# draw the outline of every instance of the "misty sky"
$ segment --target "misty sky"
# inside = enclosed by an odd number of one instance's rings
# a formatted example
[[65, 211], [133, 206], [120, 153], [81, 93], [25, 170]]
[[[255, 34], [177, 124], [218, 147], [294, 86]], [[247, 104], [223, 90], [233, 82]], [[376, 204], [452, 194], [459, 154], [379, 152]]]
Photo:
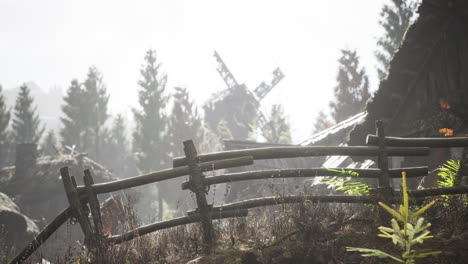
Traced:
[[55, 86], [66, 89], [73, 78], [84, 79], [89, 66], [94, 65], [103, 73], [105, 83], [111, 96], [109, 104], [112, 113], [125, 112], [129, 116], [129, 109], [137, 103], [137, 82], [145, 51], [151, 48], [155, 49], [164, 71], [169, 75], [168, 92], [175, 86], [183, 86], [189, 89], [197, 104], [202, 105], [212, 93], [226, 87], [216, 71], [213, 51], [217, 50], [238, 81], [253, 89], [261, 82], [270, 80], [272, 72], [278, 65], [286, 76], [264, 101], [267, 107], [275, 102], [283, 104], [292, 124], [293, 140], [298, 143], [310, 136], [315, 116], [320, 109], [328, 108], [336, 82], [337, 62], [342, 48], [356, 48], [361, 57], [361, 62], [371, 76], [371, 86], [374, 91], [377, 87], [374, 55], [376, 39], [381, 33], [377, 20], [384, 0], [345, 0], [309, 1], [239, 0], [233, 1], [209, 0], [135, 0], [131, 1], [101, 0], [60, 1], [56, 0], [0, 0], [0, 83], [6, 89], [18, 86], [22, 83], [32, 81], [45, 90]]

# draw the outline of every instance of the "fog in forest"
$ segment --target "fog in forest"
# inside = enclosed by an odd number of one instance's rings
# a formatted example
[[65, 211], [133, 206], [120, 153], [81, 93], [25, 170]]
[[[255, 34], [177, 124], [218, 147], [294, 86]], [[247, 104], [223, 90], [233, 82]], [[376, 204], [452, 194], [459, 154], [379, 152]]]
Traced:
[[[249, 228], [245, 222], [220, 222], [218, 239], [235, 245], [243, 232], [273, 227], [260, 235], [263, 245], [256, 245], [255, 250], [276, 246], [300, 232], [290, 226], [295, 220], [285, 220], [277, 231], [274, 227], [293, 210], [274, 203], [278, 197], [290, 197], [287, 203], [299, 203], [297, 197], [312, 194], [318, 196], [351, 195], [335, 203], [361, 203], [376, 190], [405, 188], [452, 187], [461, 180], [442, 185], [435, 177], [440, 166], [461, 169], [467, 152], [454, 143], [444, 152], [429, 152], [429, 146], [418, 146], [396, 157], [385, 152], [384, 129], [393, 137], [467, 137], [465, 101], [463, 72], [468, 68], [458, 58], [466, 54], [466, 39], [459, 36], [468, 12], [455, 13], [464, 19], [443, 20], [461, 0], [434, 4], [433, 0], [397, 0], [327, 1], [285, 0], [116, 1], [0, 0], [0, 199], [0, 210], [11, 212], [24, 225], [5, 235], [6, 249], [17, 250], [54, 219], [64, 220], [53, 239], [62, 236], [67, 241], [59, 245], [45, 244], [41, 252], [48, 258], [66, 249], [73, 258], [84, 252], [76, 242], [86, 236], [87, 220], [91, 232], [119, 243], [141, 234], [138, 226], [160, 222], [162, 226], [178, 221], [185, 224], [201, 222], [201, 230], [176, 230], [189, 233], [190, 238], [166, 244], [175, 245], [183, 240], [186, 260], [199, 255], [198, 243], [202, 241], [205, 254], [211, 233], [207, 231], [212, 219], [244, 216], [261, 219]], [[313, 211], [313, 217], [327, 219], [359, 211], [346, 219], [334, 220], [337, 226], [345, 226], [371, 207], [314, 204], [312, 209], [301, 208], [300, 218]], [[223, 206], [246, 202], [252, 207], [224, 211]], [[313, 226], [308, 231], [327, 233], [324, 227]], [[253, 211], [255, 207], [276, 206], [270, 211]], [[86, 239], [87, 252], [96, 258], [91, 243]], [[399, 170], [408, 166], [409, 183]], [[161, 244], [177, 237], [160, 235]], [[364, 181], [352, 179], [360, 174], [351, 170], [363, 172]], [[169, 255], [179, 250], [176, 246], [164, 252]], [[446, 71], [439, 73], [439, 64], [447, 64]], [[421, 159], [405, 159], [409, 156], [429, 156]], [[244, 261], [244, 255], [238, 263], [274, 263]], [[312, 198], [300, 206], [310, 206]], [[165, 259], [162, 263], [182, 263]], [[3, 255], [0, 240], [0, 263]]]
[[[376, 88], [378, 62], [374, 54], [378, 48], [376, 41], [383, 33], [379, 21], [383, 1], [360, 1], [356, 3], [345, 1], [196, 1], [137, 1], [133, 2], [95, 1], [64, 2], [48, 1], [1, 1], [0, 6], [0, 65], [2, 92], [6, 109], [10, 110], [11, 121], [6, 129], [10, 131], [3, 143], [24, 141], [38, 144], [40, 155], [72, 154], [81, 153], [102, 165], [118, 179], [170, 167], [170, 158], [183, 155], [182, 141], [193, 138], [202, 152], [223, 150], [223, 140], [243, 140], [287, 144], [298, 144], [307, 140], [317, 132], [344, 118], [334, 118], [330, 105], [334, 100], [340, 57], [345, 59], [347, 51], [356, 53], [349, 58], [359, 72], [364, 70], [367, 93]], [[29, 99], [26, 105], [32, 113], [32, 123], [21, 128], [15, 123], [20, 94]], [[32, 130], [19, 139], [14, 129]], [[5, 158], [4, 165], [13, 162], [13, 158]]]

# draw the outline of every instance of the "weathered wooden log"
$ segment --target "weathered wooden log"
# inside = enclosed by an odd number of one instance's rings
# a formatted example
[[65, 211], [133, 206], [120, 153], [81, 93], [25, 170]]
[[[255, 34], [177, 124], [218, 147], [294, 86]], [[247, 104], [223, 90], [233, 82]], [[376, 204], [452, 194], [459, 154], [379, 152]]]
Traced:
[[[183, 176], [189, 174], [189, 167], [186, 166], [176, 168], [163, 170], [139, 176], [124, 179], [105, 183], [92, 184], [92, 189], [96, 194], [113, 192], [142, 185], [166, 180]], [[239, 157], [202, 163], [198, 164], [202, 171], [208, 171], [241, 166], [249, 165], [253, 164], [253, 158], [248, 156]], [[81, 193], [85, 191], [83, 186], [78, 186], [77, 190]]]
[[[348, 175], [338, 172], [344, 168], [307, 168], [305, 169], [280, 169], [272, 170], [254, 171], [226, 174], [205, 178], [205, 185], [209, 185], [232, 182], [248, 180], [284, 178], [308, 177], [329, 176], [335, 176], [350, 177]], [[412, 168], [389, 169], [389, 175], [393, 178], [400, 178], [402, 172], [406, 172], [408, 177], [418, 177], [428, 175], [428, 167], [410, 167]], [[359, 178], [376, 178], [380, 175], [381, 171], [380, 169], [348, 169], [359, 174]], [[182, 189], [185, 190], [190, 188], [190, 181], [186, 181], [182, 183]]]
[[102, 236], [103, 233], [102, 230], [103, 229], [101, 217], [100, 206], [99, 201], [96, 194], [92, 188], [92, 186], [94, 182], [93, 178], [89, 169], [84, 170], [84, 175], [83, 179], [85, 186], [86, 193], [88, 197], [91, 213], [93, 220], [95, 234], [99, 235], [97, 236]]
[[436, 188], [420, 190], [415, 190], [409, 191], [409, 195], [416, 198], [426, 197], [444, 195], [468, 194], [468, 186], [459, 186], [455, 187]]
[[204, 182], [205, 178], [197, 162], [197, 152], [194, 144], [192, 140], [188, 140], [183, 142], [184, 146], [184, 152], [186, 156], [187, 163], [190, 171], [190, 178], [191, 186], [193, 186], [192, 190], [195, 194], [197, 206], [197, 211], [200, 216], [200, 222], [202, 227], [203, 235], [204, 249], [206, 253], [210, 252], [214, 242], [214, 230], [212, 225], [211, 216], [211, 209], [207, 202], [206, 195], [206, 190]]
[[336, 195], [315, 196], [313, 195], [290, 195], [288, 196], [276, 196], [260, 198], [251, 199], [243, 201], [237, 202], [232, 203], [220, 206], [213, 207], [212, 212], [214, 214], [220, 211], [230, 210], [234, 210], [247, 209], [266, 206], [285, 204], [294, 203], [302, 203], [306, 201], [314, 202], [329, 203], [371, 203], [376, 202], [369, 197], [363, 196]]
[[[409, 138], [389, 137], [385, 137], [385, 145], [392, 147], [420, 147], [439, 148], [462, 147], [468, 147], [468, 137], [456, 137], [434, 138]], [[375, 135], [368, 135], [366, 141], [366, 145], [378, 145], [378, 137]]]
[[[339, 156], [377, 156], [380, 150], [376, 147], [368, 146], [335, 147], [313, 146], [306, 146], [302, 147], [274, 147], [250, 149], [217, 152], [205, 154], [201, 154], [197, 156], [199, 162], [204, 162], [246, 156], [252, 156], [254, 160], [289, 158], [305, 157], [322, 156], [328, 156], [332, 155]], [[429, 154], [429, 148], [392, 147], [387, 149], [388, 156], [424, 156]], [[187, 164], [185, 157], [180, 157], [173, 159], [173, 168], [184, 166]]]
[[[117, 244], [134, 239], [134, 238], [148, 234], [156, 231], [187, 224], [199, 222], [200, 218], [198, 215], [181, 217], [165, 221], [155, 223], [143, 226], [131, 231], [124, 233], [124, 234], [112, 236], [108, 238], [108, 241], [112, 243]], [[237, 217], [243, 217], [248, 215], [248, 210], [236, 210], [228, 211], [226, 210], [221, 212], [215, 213], [212, 214], [212, 219], [219, 219]]]
[[95, 248], [89, 248], [94, 256], [95, 263], [105, 263], [106, 255], [107, 250], [106, 250], [104, 241], [103, 232], [103, 227], [101, 217], [100, 206], [99, 201], [95, 193], [92, 188], [92, 184], [95, 184], [89, 168], [84, 171], [83, 181], [84, 179], [85, 189], [88, 197], [91, 214], [93, 220], [93, 224], [94, 230], [92, 243]]
[[67, 221], [70, 216], [72, 212], [71, 206], [60, 212], [49, 224], [47, 224], [43, 230], [20, 252], [8, 263], [11, 264], [20, 264], [25, 262], [47, 239], [59, 228]]
[[69, 204], [72, 209], [76, 215], [81, 228], [84, 234], [85, 238], [85, 243], [91, 242], [94, 236], [92, 230], [87, 214], [83, 209], [82, 203], [81, 203], [79, 195], [73, 183], [73, 181], [69, 174], [68, 167], [62, 167], [60, 171], [64, 187]]
[[[227, 204], [220, 206], [213, 207], [212, 210], [213, 215], [219, 212], [222, 212], [228, 210], [237, 210], [254, 208], [258, 207], [294, 203], [302, 203], [306, 201], [325, 203], [365, 203], [370, 204], [378, 202], [375, 198], [367, 196], [332, 195], [326, 196], [302, 195], [292, 195], [288, 196], [278, 196], [258, 198]], [[468, 194], [468, 186], [457, 186], [459, 187], [440, 188], [421, 190], [417, 190], [409, 191], [410, 198], [411, 197], [419, 198], [424, 197], [444, 195]], [[393, 204], [397, 204], [401, 203], [401, 192], [395, 192], [396, 196], [388, 200]], [[193, 214], [195, 211], [190, 211], [186, 214]]]
[[[378, 137], [378, 144], [379, 152], [377, 158], [377, 164], [378, 168], [382, 171], [378, 178], [378, 186], [382, 191], [383, 189], [381, 188], [390, 188], [390, 178], [388, 170], [388, 162], [387, 147], [384, 140], [385, 136], [383, 123], [380, 119], [375, 122], [376, 126], [376, 129]], [[390, 197], [385, 197], [388, 198], [392, 198]]]

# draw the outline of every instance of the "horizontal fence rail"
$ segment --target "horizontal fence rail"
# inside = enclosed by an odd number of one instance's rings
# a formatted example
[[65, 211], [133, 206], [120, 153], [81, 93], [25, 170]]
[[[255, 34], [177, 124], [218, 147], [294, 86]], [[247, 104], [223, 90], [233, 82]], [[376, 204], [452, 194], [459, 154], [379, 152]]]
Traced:
[[436, 188], [435, 188], [419, 190], [409, 191], [409, 195], [418, 198], [435, 196], [446, 195], [447, 195], [468, 194], [468, 186], [458, 186], [454, 187]]
[[[311, 202], [334, 203], [356, 203], [373, 204], [377, 202], [375, 198], [368, 196], [335, 195], [325, 195], [321, 196], [309, 195], [290, 195], [288, 196], [275, 196], [260, 198], [256, 198], [213, 207], [211, 211], [215, 214], [226, 210], [235, 210], [250, 209], [258, 207], [296, 203], [302, 203], [307, 201]], [[468, 186], [460, 186], [456, 187], [438, 188], [431, 189], [408, 191], [409, 197], [420, 198], [443, 195], [449, 195], [464, 194], [468, 193]], [[399, 191], [395, 191], [395, 196], [391, 200], [392, 203], [397, 204], [401, 202], [401, 194]], [[195, 214], [195, 211], [189, 211], [188, 214]]]
[[[322, 156], [375, 156], [379, 155], [380, 151], [378, 147], [359, 146], [345, 147], [333, 147], [312, 146], [308, 147], [274, 147], [250, 149], [238, 150], [201, 154], [197, 156], [199, 162], [206, 162], [224, 159], [246, 156], [252, 156], [254, 160], [290, 158]], [[388, 156], [425, 156], [429, 154], [429, 148], [425, 147], [389, 147], [385, 149]], [[187, 163], [185, 157], [178, 157], [173, 160], [173, 166], [178, 167], [185, 166]]]
[[286, 196], [275, 196], [260, 198], [256, 198], [215, 207], [213, 207], [213, 212], [215, 213], [219, 211], [229, 210], [233, 210], [248, 209], [259, 207], [277, 205], [295, 203], [302, 203], [306, 201], [314, 202], [335, 203], [372, 203], [373, 200], [371, 198], [364, 196], [336, 195], [331, 196], [329, 195], [319, 196], [311, 195], [290, 195]]
[[[95, 194], [103, 193], [107, 193], [148, 184], [175, 178], [187, 175], [190, 173], [188, 166], [183, 166], [177, 168], [169, 169], [143, 175], [110, 182], [90, 185]], [[244, 156], [242, 157], [238, 157], [200, 163], [199, 165], [202, 171], [209, 171], [222, 169], [243, 166], [253, 164], [253, 158], [250, 156]], [[85, 186], [78, 186], [76, 190], [80, 193], [85, 192]]]
[[[346, 174], [344, 174], [340, 171], [344, 168], [307, 168], [303, 169], [282, 169], [258, 171], [252, 171], [226, 174], [205, 178], [204, 185], [210, 185], [233, 182], [251, 180], [265, 179], [288, 178], [313, 177], [338, 176], [343, 177], [353, 177]], [[393, 178], [401, 178], [401, 173], [406, 172], [408, 177], [415, 177], [426, 176], [428, 173], [428, 167], [413, 167], [409, 168], [389, 169], [389, 176]], [[358, 178], [378, 178], [381, 173], [382, 173], [380, 169], [348, 169], [359, 174]], [[182, 189], [185, 190], [190, 188], [190, 181], [186, 181], [182, 183]]]
[[[131, 231], [124, 233], [124, 234], [112, 236], [108, 238], [109, 242], [117, 244], [134, 239], [134, 238], [148, 234], [156, 231], [178, 226], [193, 223], [200, 222], [200, 216], [193, 214], [192, 215], [155, 223], [143, 226]], [[248, 210], [244, 210], [227, 210], [221, 211], [217, 213], [213, 213], [211, 217], [213, 219], [218, 219], [248, 216]]]
[[[437, 148], [460, 147], [468, 147], [468, 137], [456, 137], [434, 138], [411, 138], [389, 137], [385, 137], [384, 141], [387, 146], [396, 147], [422, 147]], [[378, 136], [374, 135], [368, 135], [366, 141], [366, 145], [378, 145]]]
[[[428, 174], [428, 167], [420, 167], [389, 169], [387, 156], [424, 156], [429, 155], [430, 148], [449, 147], [468, 147], [468, 138], [403, 138], [385, 137], [382, 122], [376, 122], [377, 136], [371, 134], [367, 138], [367, 144], [375, 146], [327, 147], [318, 146], [296, 147], [274, 147], [228, 151], [204, 154], [198, 154], [191, 140], [184, 141], [185, 157], [175, 158], [173, 162], [174, 168], [106, 183], [95, 183], [89, 170], [84, 171], [84, 186], [77, 186], [75, 178], [69, 175], [67, 166], [61, 169], [62, 180], [69, 204], [68, 208], [64, 210], [47, 225], [32, 242], [13, 259], [10, 264], [21, 264], [62, 225], [71, 217], [77, 218], [85, 237], [85, 244], [99, 261], [99, 255], [106, 254], [105, 250], [99, 246], [99, 242], [121, 243], [162, 229], [193, 223], [201, 223], [204, 248], [208, 253], [214, 240], [212, 220], [235, 217], [244, 217], [248, 215], [248, 209], [266, 206], [308, 202], [321, 203], [357, 203], [374, 204], [378, 201], [393, 203], [401, 203], [401, 192], [392, 188], [390, 184], [391, 178], [400, 178], [402, 172], [406, 172], [408, 177], [420, 177]], [[102, 233], [102, 223], [97, 194], [112, 192], [180, 177], [189, 175], [189, 181], [182, 183], [182, 190], [188, 189], [196, 195], [196, 209], [188, 212], [186, 216], [142, 226], [122, 234], [105, 237]], [[249, 180], [327, 176], [353, 177], [341, 172], [347, 169], [360, 175], [356, 178], [378, 178], [378, 188], [371, 190], [371, 195], [365, 196], [335, 195], [301, 195], [275, 196], [245, 200], [213, 207], [206, 202], [206, 191], [210, 185]], [[229, 173], [206, 178], [203, 172], [252, 165], [255, 160], [310, 157], [317, 156], [360, 156], [376, 158], [377, 169], [321, 168], [305, 168], [283, 169]], [[431, 196], [468, 194], [468, 186], [455, 186], [457, 187], [439, 188], [409, 191], [409, 195], [416, 201]]]

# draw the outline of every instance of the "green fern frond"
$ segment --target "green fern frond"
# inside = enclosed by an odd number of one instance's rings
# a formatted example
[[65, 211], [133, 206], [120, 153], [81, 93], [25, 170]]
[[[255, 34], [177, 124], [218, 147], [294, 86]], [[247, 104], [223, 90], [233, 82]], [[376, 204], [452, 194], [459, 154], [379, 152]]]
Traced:
[[[461, 160], [447, 160], [438, 171], [437, 175], [439, 176], [439, 180], [437, 181], [438, 187], [451, 187], [458, 186], [461, 182], [462, 177], [459, 173], [462, 166]], [[443, 202], [441, 203], [445, 206], [448, 206], [448, 202], [450, 201], [451, 197], [447, 195], [441, 195]], [[465, 204], [468, 204], [468, 198], [465, 198]]]
[[[322, 180], [322, 183], [326, 184], [330, 188], [336, 188], [336, 189], [344, 192], [345, 194], [352, 195], [366, 196], [369, 195], [372, 188], [369, 184], [359, 181], [350, 178], [354, 178], [359, 177], [359, 173], [351, 170], [339, 169], [335, 169], [325, 168], [330, 171], [336, 172], [340, 175], [338, 177], [334, 177]], [[348, 179], [344, 177], [349, 176]]]

